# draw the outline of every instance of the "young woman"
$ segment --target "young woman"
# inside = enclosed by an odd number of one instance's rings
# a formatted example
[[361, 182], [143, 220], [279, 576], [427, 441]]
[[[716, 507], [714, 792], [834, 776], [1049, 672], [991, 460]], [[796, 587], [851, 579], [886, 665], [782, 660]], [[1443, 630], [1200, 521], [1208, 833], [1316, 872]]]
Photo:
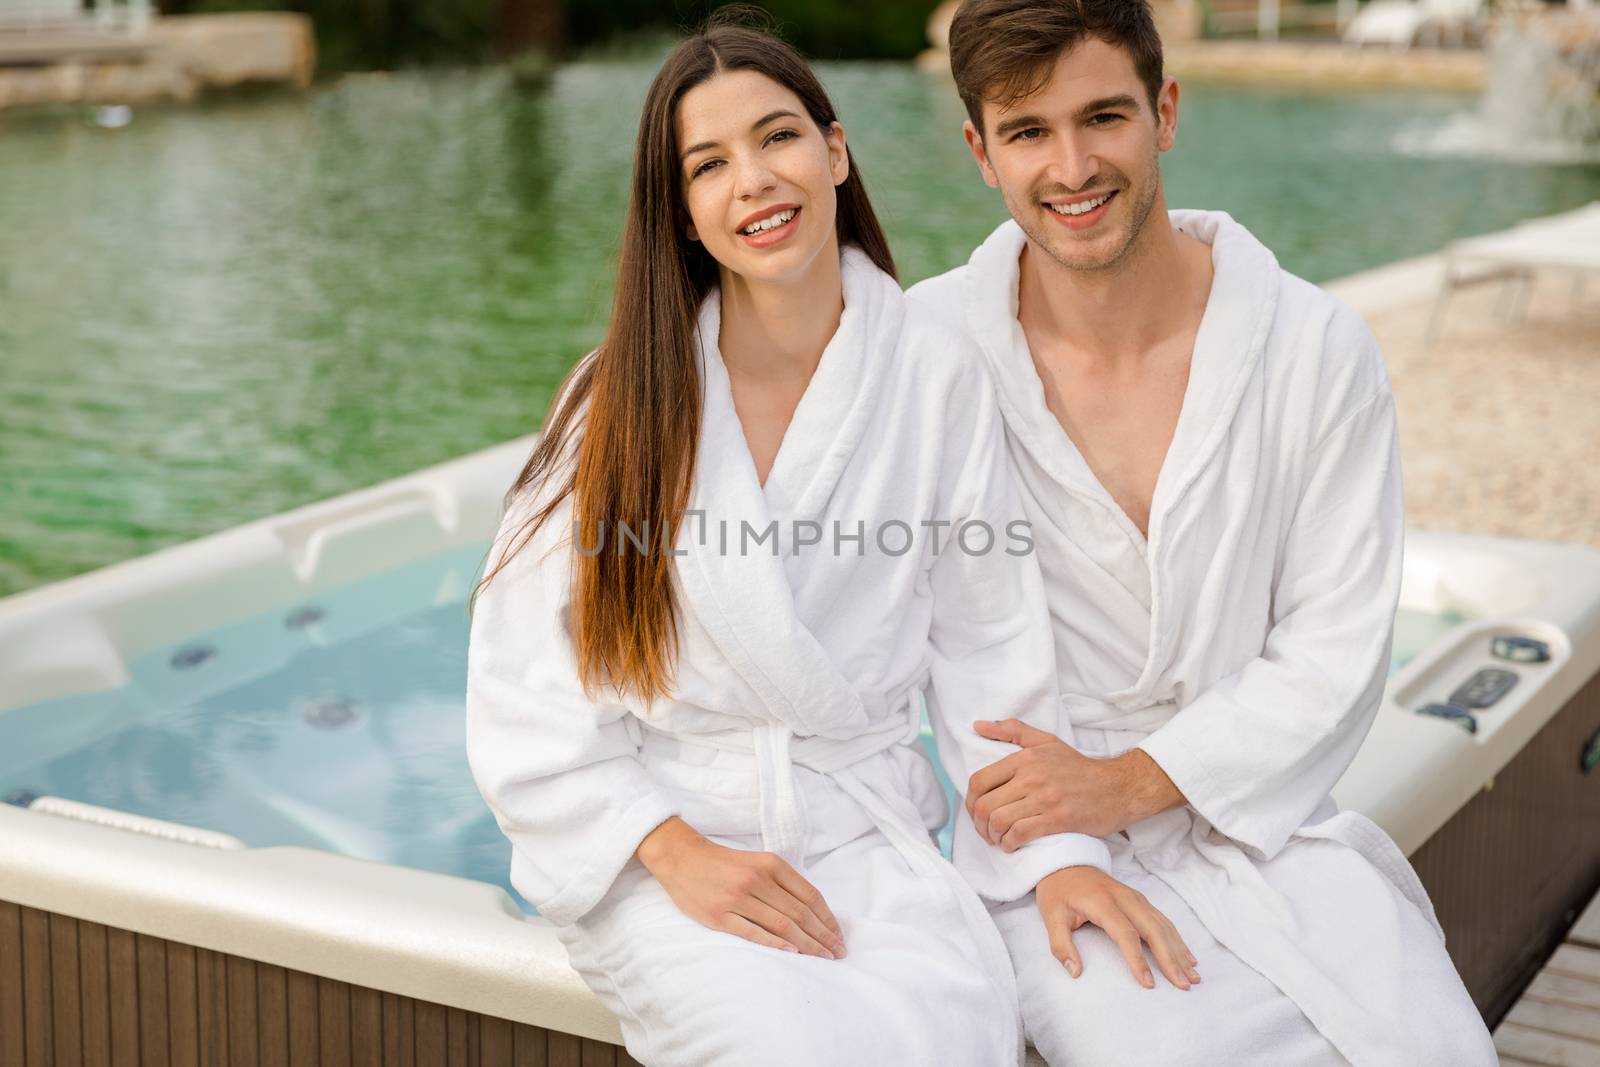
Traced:
[[1015, 901], [1043, 880], [1087, 915], [1114, 896], [1175, 983], [1185, 950], [1166, 921], [1107, 877], [1105, 844], [1079, 835], [1049, 835], [1009, 853], [983, 843], [962, 812], [953, 868], [929, 840], [946, 810], [932, 766], [915, 745], [925, 690], [946, 768], [957, 782], [1013, 749], [975, 734], [972, 719], [1015, 717], [1057, 730], [1051, 640], [1040, 580], [1005, 465], [1001, 425], [981, 358], [954, 336], [908, 318], [889, 252], [825, 90], [794, 50], [758, 30], [717, 23], [673, 51], [647, 92], [613, 311], [605, 341], [572, 372], [515, 486], [475, 602], [469, 655], [468, 754], [478, 786], [513, 845], [512, 882], [560, 931], [577, 971], [620, 1020], [629, 1052], [650, 1066], [910, 1063], [991, 1067], [1020, 1060], [1022, 1041], [1011, 964], [981, 900]]

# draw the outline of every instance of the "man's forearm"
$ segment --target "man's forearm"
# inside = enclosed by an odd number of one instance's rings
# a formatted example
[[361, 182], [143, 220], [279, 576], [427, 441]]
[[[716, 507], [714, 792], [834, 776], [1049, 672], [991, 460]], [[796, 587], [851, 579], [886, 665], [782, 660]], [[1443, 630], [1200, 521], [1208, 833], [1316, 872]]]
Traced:
[[1159, 813], [1185, 805], [1187, 801], [1185, 797], [1156, 761], [1140, 748], [1134, 748], [1107, 761], [1113, 774], [1113, 789], [1121, 801], [1125, 814], [1124, 827]]
[[1013, 719], [996, 722], [976, 720], [973, 727], [979, 735], [1019, 746], [1019, 750], [975, 772], [968, 781], [966, 806], [981, 837], [998, 846], [1017, 819], [1036, 815], [1014, 844], [1018, 847], [1042, 833], [1076, 832], [1101, 839], [1153, 815], [1187, 804], [1187, 798], [1152, 756], [1138, 748], [1114, 757], [1089, 756], [1077, 750], [1057, 736]]

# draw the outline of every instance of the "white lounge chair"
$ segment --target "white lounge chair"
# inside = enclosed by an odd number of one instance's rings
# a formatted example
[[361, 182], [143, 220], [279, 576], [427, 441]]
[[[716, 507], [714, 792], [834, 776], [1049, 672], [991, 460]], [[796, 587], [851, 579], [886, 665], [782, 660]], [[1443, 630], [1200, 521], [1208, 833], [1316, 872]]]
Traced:
[[1376, 0], [1361, 9], [1342, 32], [1342, 41], [1355, 45], [1384, 45], [1398, 49], [1410, 48], [1430, 29], [1439, 42], [1448, 35], [1455, 44], [1460, 44], [1468, 31], [1479, 21], [1486, 6], [1486, 0]]
[[1505, 231], [1456, 241], [1447, 246], [1441, 286], [1429, 319], [1426, 335], [1429, 344], [1437, 339], [1447, 301], [1457, 288], [1485, 281], [1502, 280], [1503, 284], [1499, 310], [1509, 321], [1520, 304], [1524, 310], [1535, 272], [1541, 267], [1574, 271], [1574, 299], [1578, 297], [1587, 274], [1600, 271], [1600, 200], [1573, 211], [1529, 220]]

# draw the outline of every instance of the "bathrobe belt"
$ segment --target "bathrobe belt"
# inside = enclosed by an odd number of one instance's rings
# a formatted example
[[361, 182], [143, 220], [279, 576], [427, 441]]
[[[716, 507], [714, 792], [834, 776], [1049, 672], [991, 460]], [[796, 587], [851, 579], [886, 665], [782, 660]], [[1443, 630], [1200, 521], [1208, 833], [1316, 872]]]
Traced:
[[[1015, 997], [1015, 977], [1009, 954], [983, 902], [950, 863], [945, 860], [918, 818], [912, 825], [857, 774], [853, 766], [899, 744], [912, 743], [916, 727], [869, 732], [845, 740], [816, 736], [797, 737], [787, 723], [767, 722], [748, 729], [701, 734], [659, 732], [660, 739], [678, 745], [703, 747], [751, 755], [754, 759], [760, 790], [759, 820], [763, 849], [777, 854], [802, 872], [808, 832], [794, 782], [793, 767], [798, 764], [826, 776], [857, 802], [917, 875], [944, 881], [952, 889], [982, 958], [979, 963], [1010, 999]], [[1023, 1051], [1023, 1034], [1018, 1026], [1016, 1039], [1019, 1062]], [[656, 731], [645, 730], [643, 737], [647, 747]], [[914, 815], [915, 808], [908, 798], [907, 812]]]
[[1074, 728], [1129, 731], [1150, 733], [1169, 721], [1178, 711], [1175, 700], [1169, 699], [1157, 700], [1130, 707], [1123, 707], [1084, 695], [1067, 693], [1061, 696], [1060, 706]]
[[[771, 722], [752, 725], [750, 729], [698, 734], [645, 731], [643, 739], [647, 748], [657, 741], [676, 747], [699, 747], [748, 756], [753, 764], [759, 788], [759, 825], [763, 849], [779, 855], [797, 869], [803, 866], [809, 829], [795, 780], [794, 768], [797, 764], [826, 776], [863, 807], [870, 818], [898, 847], [905, 830], [903, 816], [899, 816], [852, 770], [853, 766], [910, 740], [904, 728], [868, 732], [846, 739], [795, 735], [788, 723]], [[914, 836], [926, 850], [932, 842], [919, 825]]]

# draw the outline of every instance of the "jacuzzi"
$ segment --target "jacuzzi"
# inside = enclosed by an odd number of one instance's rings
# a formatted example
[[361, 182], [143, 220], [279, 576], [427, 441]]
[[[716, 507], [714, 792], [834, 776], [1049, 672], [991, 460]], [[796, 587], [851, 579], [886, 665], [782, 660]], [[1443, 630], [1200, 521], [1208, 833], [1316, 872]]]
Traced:
[[[532, 447], [532, 437], [0, 601], [0, 991], [0, 1063], [50, 1045], [136, 1043], [148, 1062], [203, 1062], [207, 1050], [278, 1055], [290, 1047], [342, 1063], [363, 1049], [412, 1050], [417, 1062], [511, 1063], [515, 1053], [588, 1064], [628, 1063], [617, 1025], [570, 969], [552, 927], [518, 900], [506, 880], [510, 850], [478, 796], [465, 762], [462, 713], [468, 597], [498, 523], [502, 497]], [[1600, 729], [1600, 551], [1409, 531], [1394, 671], [1370, 737], [1336, 791], [1337, 801], [1374, 817], [1412, 858], [1433, 898], [1468, 987], [1493, 1026], [1600, 882]], [[1515, 683], [1474, 721], [1422, 713], [1483, 669], [1515, 671]], [[1494, 637], [1519, 637], [1525, 663], [1492, 655]]]

